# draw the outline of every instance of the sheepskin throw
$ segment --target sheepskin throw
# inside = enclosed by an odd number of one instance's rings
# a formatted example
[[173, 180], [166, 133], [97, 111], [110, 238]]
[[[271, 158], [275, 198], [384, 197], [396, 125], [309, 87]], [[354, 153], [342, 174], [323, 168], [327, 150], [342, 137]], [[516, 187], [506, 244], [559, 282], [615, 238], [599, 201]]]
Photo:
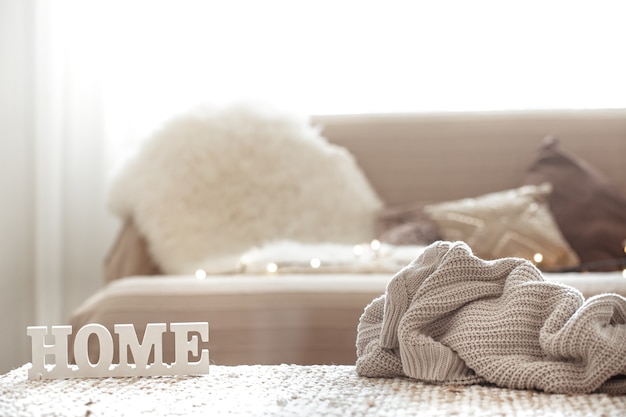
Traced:
[[331, 243], [309, 244], [291, 241], [277, 241], [249, 251], [242, 255], [239, 273], [260, 274], [270, 272], [279, 273], [389, 273], [393, 274], [416, 258], [424, 250], [424, 246], [412, 245], [404, 245], [398, 246], [386, 244], [379, 244], [375, 246], [376, 241], [367, 244], [353, 245]]
[[110, 189], [110, 206], [113, 212], [123, 219], [132, 217], [147, 240], [151, 254], [165, 274], [193, 273], [199, 268], [209, 272], [230, 271], [236, 267], [243, 252], [268, 241], [280, 239], [290, 239], [305, 242], [322, 242], [357, 243], [370, 240], [374, 235], [375, 212], [381, 207], [381, 202], [351, 155], [346, 149], [329, 143], [306, 119], [264, 108], [245, 105], [237, 105], [224, 108], [201, 107], [172, 119], [145, 141], [139, 151], [116, 175]]
[[485, 261], [475, 256], [464, 242], [436, 242], [425, 249], [422, 255], [395, 275], [389, 283], [385, 293], [367, 306], [358, 326], [357, 347], [357, 370], [360, 375], [374, 377], [393, 377], [402, 375], [425, 381], [459, 384], [486, 382], [509, 388], [542, 390], [554, 393], [584, 393], [599, 392], [626, 394], [626, 299], [616, 294], [599, 295], [585, 300], [576, 289], [564, 285], [547, 282], [533, 264], [525, 260], [513, 258]]

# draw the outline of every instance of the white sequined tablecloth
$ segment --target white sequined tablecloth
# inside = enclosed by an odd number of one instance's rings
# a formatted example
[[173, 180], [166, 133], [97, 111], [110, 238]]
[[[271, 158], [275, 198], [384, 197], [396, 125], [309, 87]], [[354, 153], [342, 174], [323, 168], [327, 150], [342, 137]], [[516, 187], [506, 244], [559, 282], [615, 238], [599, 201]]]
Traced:
[[0, 416], [77, 416], [86, 417], [109, 416], [309, 416], [403, 416], [408, 415], [431, 416], [594, 416], [612, 417], [626, 416], [626, 396], [611, 396], [602, 394], [580, 395], [559, 395], [475, 385], [466, 387], [427, 384], [407, 379], [371, 379], [357, 376], [354, 366], [301, 366], [291, 365], [269, 366], [210, 366], [210, 374], [202, 376], [185, 376], [47, 380], [27, 380], [27, 364], [0, 377]]

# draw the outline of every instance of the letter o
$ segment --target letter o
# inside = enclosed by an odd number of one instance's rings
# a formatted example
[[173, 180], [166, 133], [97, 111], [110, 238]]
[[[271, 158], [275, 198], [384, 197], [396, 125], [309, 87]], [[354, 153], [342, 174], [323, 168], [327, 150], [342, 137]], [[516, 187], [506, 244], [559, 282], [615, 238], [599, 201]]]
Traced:
[[[75, 336], [74, 347], [74, 356], [76, 363], [84, 376], [93, 376], [104, 375], [108, 371], [113, 359], [113, 340], [109, 331], [103, 326], [99, 324], [87, 324], [80, 329]], [[93, 333], [97, 336], [99, 343], [99, 358], [97, 363], [93, 364], [89, 358], [89, 348], [88, 344], [89, 338]]]

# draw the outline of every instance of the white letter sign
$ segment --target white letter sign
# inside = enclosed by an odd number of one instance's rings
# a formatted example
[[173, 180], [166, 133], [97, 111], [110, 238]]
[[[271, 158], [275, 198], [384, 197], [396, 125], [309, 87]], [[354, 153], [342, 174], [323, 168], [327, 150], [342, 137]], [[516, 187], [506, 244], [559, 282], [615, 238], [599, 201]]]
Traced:
[[[175, 375], [194, 375], [207, 374], [209, 370], [209, 349], [199, 349], [199, 342], [209, 342], [209, 325], [205, 322], [193, 322], [191, 323], [170, 323], [170, 329], [174, 334], [175, 362], [171, 364], [163, 364], [163, 335], [167, 329], [166, 323], [148, 323], [141, 343], [132, 324], [114, 324], [114, 331], [119, 337], [118, 349], [119, 363], [113, 364], [114, 350], [113, 338], [107, 328], [99, 324], [88, 324], [79, 329], [75, 336], [72, 348], [76, 364], [72, 365], [68, 364], [68, 336], [73, 333], [70, 326], [29, 326], [26, 334], [31, 337], [32, 357], [32, 365], [28, 372], [28, 379], [48, 379], [94, 377], [113, 377]], [[98, 338], [99, 354], [97, 362], [92, 363], [89, 356], [88, 342], [91, 337]], [[54, 344], [46, 344], [46, 334], [54, 337]], [[189, 362], [188, 357], [189, 353], [200, 359], [195, 362]], [[147, 364], [151, 351], [154, 355], [154, 363]], [[128, 349], [131, 353], [135, 363], [128, 362]]]

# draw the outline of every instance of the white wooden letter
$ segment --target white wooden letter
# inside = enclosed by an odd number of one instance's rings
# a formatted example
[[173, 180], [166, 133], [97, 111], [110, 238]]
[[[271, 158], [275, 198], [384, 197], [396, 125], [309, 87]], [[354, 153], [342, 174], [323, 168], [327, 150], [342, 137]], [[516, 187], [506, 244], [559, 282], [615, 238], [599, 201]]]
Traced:
[[[45, 378], [63, 378], [70, 374], [71, 370], [68, 366], [68, 337], [72, 332], [72, 326], [52, 326], [51, 333], [54, 337], [54, 344], [49, 345], [45, 343], [45, 337], [48, 332], [48, 326], [29, 326], [27, 329], [27, 335], [31, 337], [32, 365], [28, 372], [28, 379]], [[50, 355], [54, 356], [54, 366], [50, 367], [46, 366], [46, 355]]]
[[[29, 379], [47, 379], [91, 377], [115, 377], [169, 375], [197, 375], [209, 373], [209, 349], [199, 349], [199, 342], [209, 343], [209, 324], [205, 322], [190, 322], [188, 323], [170, 323], [170, 329], [174, 334], [175, 362], [169, 365], [163, 363], [163, 335], [167, 329], [166, 323], [147, 323], [141, 343], [132, 324], [114, 324], [114, 331], [119, 337], [118, 351], [119, 355], [119, 364], [113, 364], [114, 350], [113, 337], [102, 324], [87, 324], [78, 330], [74, 338], [73, 351], [76, 365], [68, 365], [68, 337], [72, 332], [72, 326], [51, 326], [50, 335], [54, 336], [54, 344], [46, 344], [48, 326], [28, 326], [27, 333], [31, 338], [32, 364], [28, 372]], [[89, 357], [89, 341], [91, 336], [98, 337], [99, 355], [97, 363], [92, 363]], [[197, 362], [189, 362], [189, 353], [200, 358]], [[129, 349], [134, 359], [134, 364], [128, 364], [128, 353]], [[154, 362], [148, 366], [150, 352], [154, 352]], [[46, 359], [53, 359], [54, 363], [46, 363]]]
[[[151, 372], [142, 374], [159, 375], [166, 367], [163, 363], [163, 358], [162, 337], [166, 330], [166, 323], [147, 323], [142, 342], [140, 344], [133, 324], [114, 324], [114, 330], [119, 336], [119, 366], [122, 368], [129, 368], [144, 369]], [[127, 354], [128, 348], [130, 348], [135, 364], [128, 364], [128, 359]], [[149, 354], [154, 347], [154, 363], [148, 367]]]
[[209, 351], [206, 349], [202, 349], [199, 361], [195, 362], [188, 362], [188, 353], [192, 353], [194, 356], [198, 356], [198, 345], [199, 341], [197, 335], [193, 335], [189, 338], [189, 332], [197, 332], [203, 342], [208, 342], [209, 325], [205, 322], [191, 322], [187, 323], [171, 323], [170, 328], [175, 334], [175, 363], [171, 366], [180, 374], [206, 374], [209, 370]]
[[[90, 376], [97, 377], [106, 375], [112, 363], [114, 350], [112, 336], [106, 328], [100, 324], [87, 324], [80, 329], [75, 336], [74, 347], [74, 355], [76, 363], [81, 372], [82, 376]], [[88, 342], [89, 338], [92, 334], [96, 335], [99, 341], [99, 358], [97, 364], [92, 364], [89, 359], [88, 350]]]

